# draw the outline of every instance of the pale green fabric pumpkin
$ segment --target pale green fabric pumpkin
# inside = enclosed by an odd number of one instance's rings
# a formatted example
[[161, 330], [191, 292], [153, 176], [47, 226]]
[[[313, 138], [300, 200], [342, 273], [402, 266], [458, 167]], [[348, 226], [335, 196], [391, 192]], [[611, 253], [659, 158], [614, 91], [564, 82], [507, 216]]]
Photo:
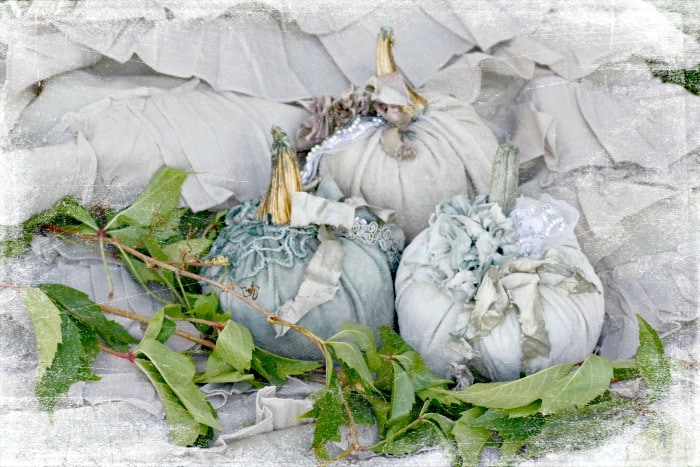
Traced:
[[504, 145], [495, 157], [491, 182], [491, 195], [477, 197], [472, 201], [465, 195], [457, 196], [438, 205], [431, 217], [429, 227], [419, 234], [404, 252], [396, 277], [396, 306], [401, 336], [420, 352], [431, 369], [443, 377], [456, 377], [461, 385], [472, 384], [472, 370], [491, 380], [500, 381], [518, 379], [522, 373], [531, 374], [557, 364], [582, 361], [593, 351], [600, 335], [604, 314], [602, 284], [580, 249], [573, 231], [580, 213], [569, 205], [545, 195], [538, 200], [515, 196], [519, 169], [518, 149]]

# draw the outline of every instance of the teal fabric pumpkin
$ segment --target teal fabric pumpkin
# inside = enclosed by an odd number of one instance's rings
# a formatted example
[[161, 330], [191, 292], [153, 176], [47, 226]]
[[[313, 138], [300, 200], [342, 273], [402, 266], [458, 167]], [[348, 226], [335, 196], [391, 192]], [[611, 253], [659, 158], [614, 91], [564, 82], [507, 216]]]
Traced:
[[[204, 270], [205, 276], [218, 281], [235, 283], [239, 291], [255, 299], [256, 303], [270, 311], [278, 310], [283, 304], [297, 295], [309, 262], [321, 243], [317, 237], [319, 228], [316, 224], [304, 227], [276, 226], [253, 218], [259, 204], [257, 200], [239, 205], [230, 210], [226, 218], [227, 225], [220, 233], [211, 250], [213, 256], [222, 255], [229, 259], [229, 267], [211, 267]], [[333, 299], [312, 310], [297, 323], [322, 338], [331, 337], [346, 321], [354, 321], [376, 328], [382, 325], [394, 325], [394, 296], [391, 270], [398, 262], [399, 249], [403, 246], [400, 232], [383, 224], [366, 211], [357, 217], [351, 231], [333, 230], [344, 251], [338, 290]], [[307, 359], [320, 357], [318, 350], [304, 335], [292, 330], [279, 337], [263, 315], [233, 295], [222, 293], [220, 298], [223, 309], [232, 312], [232, 319], [248, 327], [257, 345], [268, 351], [289, 357]]]
[[[284, 136], [284, 148], [273, 148], [273, 160], [278, 162], [266, 198], [246, 202], [231, 209], [226, 216], [226, 225], [219, 234], [210, 252], [211, 257], [222, 256], [228, 259], [229, 265], [203, 268], [204, 276], [223, 283], [234, 283], [237, 291], [253, 300], [264, 309], [288, 320], [288, 314], [303, 308], [292, 321], [324, 339], [336, 334], [343, 324], [350, 321], [376, 328], [382, 325], [392, 326], [394, 321], [394, 296], [392, 274], [398, 263], [404, 240], [402, 231], [391, 222], [392, 212], [365, 205], [358, 198], [341, 202], [338, 188], [330, 178], [322, 181], [314, 196], [289, 188], [297, 185], [299, 174], [290, 141]], [[264, 315], [233, 294], [220, 292], [221, 307], [232, 313], [232, 319], [248, 327], [257, 345], [268, 351], [292, 358], [309, 359], [321, 357], [320, 352], [309, 339], [296, 331], [269, 324]], [[273, 212], [279, 213], [278, 220], [274, 220]], [[282, 151], [282, 155], [275, 155], [274, 151]]]

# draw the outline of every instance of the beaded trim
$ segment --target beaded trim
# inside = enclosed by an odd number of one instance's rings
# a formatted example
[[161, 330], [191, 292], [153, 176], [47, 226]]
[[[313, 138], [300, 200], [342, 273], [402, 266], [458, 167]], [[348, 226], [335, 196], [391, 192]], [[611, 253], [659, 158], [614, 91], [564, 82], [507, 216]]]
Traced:
[[306, 162], [301, 173], [302, 183], [305, 185], [311, 182], [317, 175], [320, 162], [322, 156], [337, 149], [341, 145], [353, 142], [368, 133], [385, 125], [387, 121], [382, 117], [376, 115], [371, 117], [358, 117], [349, 124], [342, 127], [336, 131], [322, 142], [313, 147], [308, 154], [306, 158]]

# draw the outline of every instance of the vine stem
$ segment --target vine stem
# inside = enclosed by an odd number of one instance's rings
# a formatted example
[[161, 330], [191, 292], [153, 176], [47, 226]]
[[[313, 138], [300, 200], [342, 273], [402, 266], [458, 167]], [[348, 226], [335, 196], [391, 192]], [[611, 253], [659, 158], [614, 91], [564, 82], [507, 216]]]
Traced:
[[[253, 308], [259, 313], [266, 317], [268, 323], [289, 327], [301, 333], [311, 340], [321, 351], [324, 355], [326, 352], [322, 340], [306, 329], [295, 324], [282, 319], [267, 310], [248, 297], [236, 291], [234, 283], [223, 284], [195, 273], [186, 270], [168, 263], [168, 262], [155, 259], [123, 243], [119, 239], [108, 236], [109, 232], [104, 235], [97, 235], [102, 247], [102, 244], [108, 244], [126, 252], [142, 261], [147, 267], [164, 269], [174, 273], [212, 286], [220, 290], [225, 293], [230, 293]], [[85, 241], [90, 242], [95, 240], [95, 235], [80, 234], [58, 226], [52, 225], [48, 227], [51, 231], [77, 235]]]
[[165, 269], [179, 275], [202, 282], [217, 288], [222, 291], [233, 295], [253, 308], [264, 316], [270, 324], [276, 324], [292, 328], [309, 338], [324, 354], [324, 349], [322, 341], [312, 333], [306, 329], [293, 323], [287, 321], [268, 311], [253, 300], [236, 291], [234, 283], [224, 284], [205, 277], [151, 257], [111, 237], [104, 237], [104, 242], [122, 249], [131, 255], [142, 261], [149, 267], [155, 267]]
[[[101, 309], [106, 312], [114, 315], [123, 317], [145, 324], [149, 324], [149, 319], [145, 317], [129, 311], [123, 310], [106, 305], [98, 304]], [[215, 344], [208, 340], [203, 339], [181, 330], [175, 329], [174, 334], [203, 346], [211, 349], [215, 348]]]
[[112, 349], [101, 344], [98, 345], [98, 346], [100, 350], [106, 353], [128, 360], [133, 363], [135, 358], [133, 354], [129, 353], [119, 352]]

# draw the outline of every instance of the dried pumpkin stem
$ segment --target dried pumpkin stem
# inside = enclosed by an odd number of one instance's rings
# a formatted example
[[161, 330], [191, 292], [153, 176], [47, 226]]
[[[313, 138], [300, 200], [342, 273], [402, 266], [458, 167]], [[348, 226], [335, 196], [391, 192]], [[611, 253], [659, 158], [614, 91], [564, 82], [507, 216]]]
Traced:
[[[377, 77], [397, 72], [397, 67], [394, 60], [393, 51], [394, 39], [392, 29], [387, 27], [383, 27], [377, 38], [376, 54], [375, 63]], [[401, 111], [407, 114], [412, 118], [422, 113], [428, 104], [427, 100], [417, 93], [407, 82], [405, 85], [410, 97], [410, 104], [401, 108]]]
[[501, 207], [503, 214], [507, 216], [515, 206], [519, 174], [519, 150], [514, 146], [506, 144], [500, 146], [495, 156], [492, 168], [491, 189], [488, 201], [496, 203]]
[[301, 176], [297, 162], [296, 155], [291, 139], [287, 136], [281, 128], [274, 126], [272, 130], [273, 141], [272, 148], [272, 173], [270, 184], [255, 215], [256, 218], [269, 219], [276, 225], [283, 225], [289, 223], [291, 219], [291, 203], [292, 193], [302, 190]]

